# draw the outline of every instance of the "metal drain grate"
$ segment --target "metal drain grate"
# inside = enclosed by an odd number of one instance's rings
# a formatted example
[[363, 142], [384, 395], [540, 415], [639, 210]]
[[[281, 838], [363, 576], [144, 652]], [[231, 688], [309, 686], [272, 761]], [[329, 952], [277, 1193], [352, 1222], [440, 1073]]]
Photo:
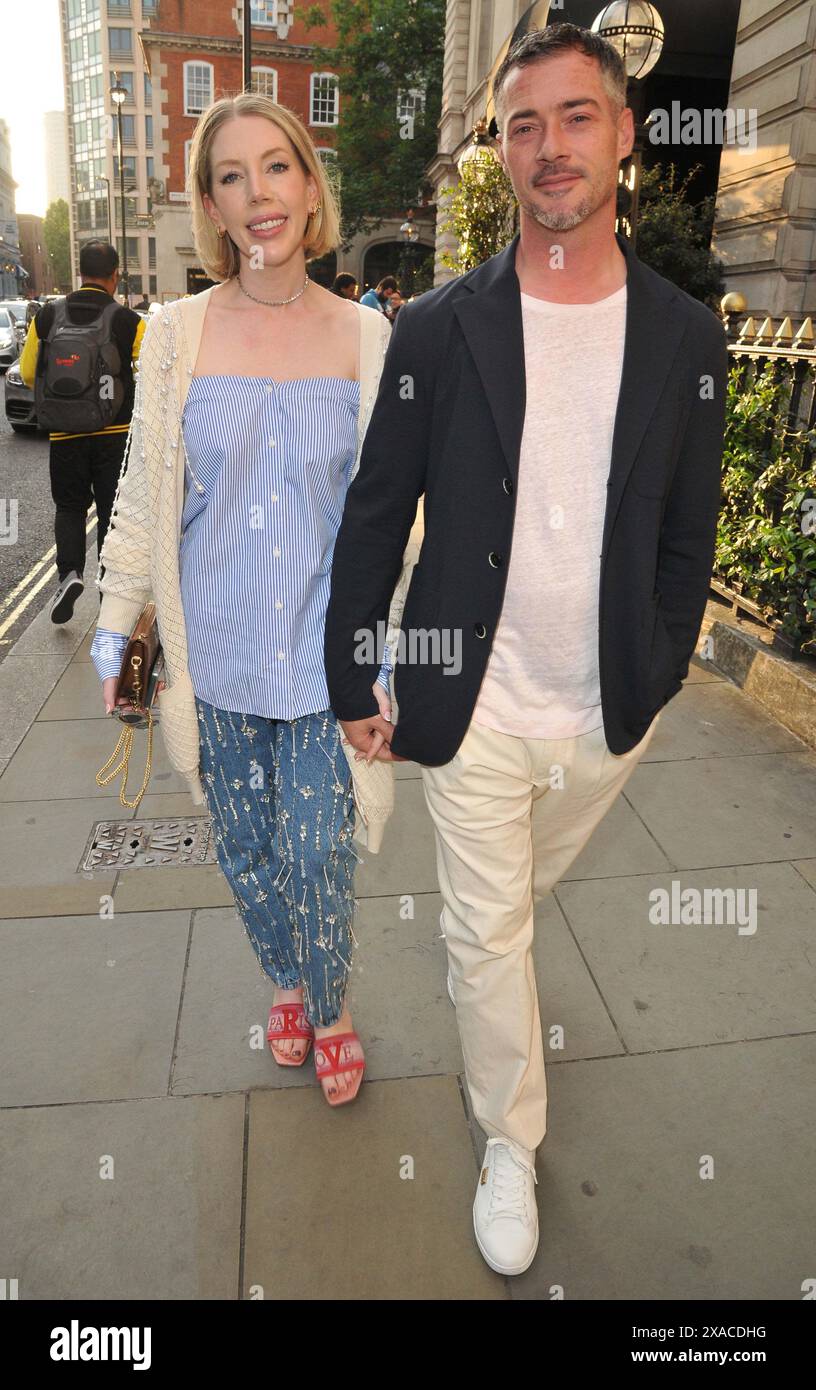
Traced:
[[94, 825], [77, 872], [86, 872], [97, 869], [130, 869], [148, 867], [212, 864], [217, 863], [210, 816], [169, 819], [146, 819], [130, 821], [102, 821]]

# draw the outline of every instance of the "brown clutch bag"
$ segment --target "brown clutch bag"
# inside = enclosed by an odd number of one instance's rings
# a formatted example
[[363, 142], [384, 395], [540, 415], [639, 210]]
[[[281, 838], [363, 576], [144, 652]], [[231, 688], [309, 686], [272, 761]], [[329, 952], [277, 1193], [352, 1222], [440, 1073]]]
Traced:
[[161, 652], [155, 605], [149, 601], [142, 610], [132, 631], [123, 656], [116, 692], [116, 702], [124, 698], [129, 704], [116, 710], [123, 723], [138, 727], [144, 727], [152, 700], [151, 679]]
[[[122, 771], [123, 775], [120, 796], [120, 804], [132, 809], [138, 807], [148, 785], [152, 760], [153, 718], [152, 712], [162, 655], [154, 602], [149, 602], [143, 608], [132, 631], [123, 656], [115, 694], [115, 711], [124, 726], [113, 754], [96, 775], [97, 785], [105, 786]], [[142, 785], [134, 800], [127, 799], [127, 776], [135, 728], [146, 728], [148, 735], [146, 764]], [[126, 705], [118, 705], [121, 699], [128, 701]]]

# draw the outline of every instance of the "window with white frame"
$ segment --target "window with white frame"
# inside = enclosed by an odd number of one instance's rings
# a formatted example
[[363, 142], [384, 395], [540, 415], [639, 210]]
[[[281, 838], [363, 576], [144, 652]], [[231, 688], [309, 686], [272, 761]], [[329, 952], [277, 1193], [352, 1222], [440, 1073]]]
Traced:
[[310, 124], [317, 126], [332, 126], [338, 124], [338, 79], [334, 73], [323, 72], [310, 74]]
[[246, 0], [252, 12], [252, 19], [253, 25], [260, 29], [275, 29], [280, 24], [292, 24], [292, 12], [291, 0]]
[[277, 101], [277, 72], [274, 68], [263, 66], [254, 66], [251, 75], [251, 90], [269, 96], [272, 100]]
[[189, 174], [190, 151], [192, 143], [192, 139], [187, 139], [184, 143], [184, 167], [185, 185], [186, 185]]
[[324, 168], [329, 185], [338, 201], [340, 200], [342, 179], [336, 149], [329, 147], [316, 147], [316, 152]]
[[423, 89], [411, 89], [398, 93], [397, 106], [397, 122], [400, 127], [407, 121], [412, 121], [424, 110], [425, 102], [425, 93]]
[[[278, 11], [279, 7], [278, 0], [249, 0], [251, 13], [251, 25], [259, 27], [276, 27], [279, 21]], [[286, 6], [282, 4], [280, 8], [285, 10]]]
[[184, 114], [190, 116], [198, 116], [213, 103], [213, 65], [209, 63], [189, 60], [183, 64], [184, 94]]

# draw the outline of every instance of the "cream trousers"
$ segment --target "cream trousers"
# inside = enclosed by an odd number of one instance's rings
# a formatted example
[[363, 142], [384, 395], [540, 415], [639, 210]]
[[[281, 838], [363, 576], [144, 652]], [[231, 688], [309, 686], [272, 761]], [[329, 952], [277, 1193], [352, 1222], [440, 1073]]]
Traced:
[[489, 1137], [502, 1137], [520, 1146], [531, 1159], [545, 1135], [547, 1098], [544, 1058], [533, 957], [533, 907], [565, 874], [637, 766], [654, 733], [659, 713], [640, 743], [620, 757], [609, 752], [602, 727], [571, 739], [539, 739], [510, 736], [472, 722], [454, 759], [440, 767], [421, 766], [425, 797], [435, 829], [438, 877], [443, 904], [442, 918], [468, 1085], [474, 1116]]

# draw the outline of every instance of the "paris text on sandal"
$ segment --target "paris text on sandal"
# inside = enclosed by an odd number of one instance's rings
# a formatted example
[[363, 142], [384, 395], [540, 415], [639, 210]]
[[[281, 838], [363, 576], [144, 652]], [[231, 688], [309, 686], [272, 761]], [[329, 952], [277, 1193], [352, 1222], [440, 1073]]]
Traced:
[[[282, 1066], [301, 1066], [306, 1061], [314, 1035], [314, 1031], [305, 1014], [302, 1003], [282, 1003], [271, 1007], [267, 1031], [267, 1040], [277, 1063]], [[282, 1057], [271, 1044], [294, 1039], [308, 1039], [302, 1058]]]

